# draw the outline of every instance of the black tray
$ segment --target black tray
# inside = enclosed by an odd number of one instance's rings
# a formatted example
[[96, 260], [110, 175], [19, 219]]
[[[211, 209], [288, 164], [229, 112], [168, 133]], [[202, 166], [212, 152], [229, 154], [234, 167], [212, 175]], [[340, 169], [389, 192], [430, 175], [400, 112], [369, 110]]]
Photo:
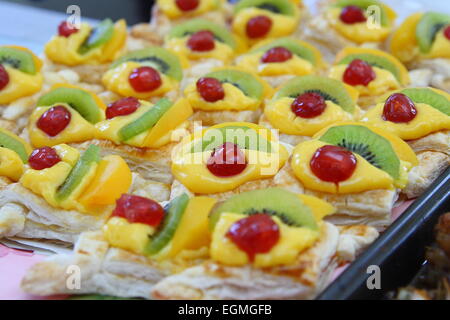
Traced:
[[[433, 230], [441, 214], [450, 211], [450, 167], [429, 189], [426, 193], [416, 200], [408, 210], [385, 232], [340, 276], [316, 299], [321, 300], [367, 300], [382, 299], [387, 292], [409, 284], [420, 269], [424, 262], [425, 248], [433, 242]], [[373, 274], [367, 272], [369, 266], [379, 266], [381, 277], [381, 289], [368, 290], [367, 279]]]

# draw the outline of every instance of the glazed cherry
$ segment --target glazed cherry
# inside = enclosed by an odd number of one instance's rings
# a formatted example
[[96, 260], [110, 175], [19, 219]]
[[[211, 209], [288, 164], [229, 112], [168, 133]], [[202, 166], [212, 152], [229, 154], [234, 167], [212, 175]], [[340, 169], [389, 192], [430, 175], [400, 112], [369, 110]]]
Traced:
[[191, 11], [196, 9], [199, 5], [199, 0], [177, 0], [175, 1], [178, 8], [182, 11]]
[[450, 26], [447, 26], [444, 31], [444, 34], [447, 39], [450, 40]]
[[340, 20], [345, 23], [348, 24], [353, 24], [365, 22], [368, 20], [364, 14], [364, 11], [360, 8], [356, 6], [346, 6], [342, 11], [340, 16]]
[[139, 100], [133, 97], [127, 97], [114, 102], [108, 105], [108, 106], [105, 112], [106, 116], [107, 119], [111, 119], [118, 116], [123, 116], [128, 115], [133, 113], [139, 108], [140, 104]]
[[244, 154], [236, 144], [230, 142], [226, 142], [214, 150], [211, 155], [207, 162], [207, 167], [210, 172], [214, 175], [218, 177], [228, 177], [235, 176], [241, 173], [245, 170], [247, 166], [247, 162]]
[[80, 30], [68, 22], [66, 21], [62, 21], [58, 27], [58, 32], [59, 36], [66, 37], [68, 37], [73, 34], [78, 32]]
[[215, 78], [211, 78], [205, 77], [199, 79], [196, 84], [197, 90], [203, 99], [208, 102], [215, 102], [224, 99], [225, 93], [221, 82]]
[[61, 161], [61, 159], [57, 153], [56, 150], [50, 147], [42, 147], [44, 148], [35, 149], [31, 154], [29, 158], [28, 162], [31, 168], [35, 170], [41, 170], [53, 167], [55, 165]]
[[148, 66], [143, 66], [145, 67], [140, 67], [133, 70], [129, 77], [129, 82], [135, 91], [140, 92], [149, 92], [155, 90], [161, 86], [162, 82], [161, 77], [158, 71], [153, 68]]
[[9, 83], [10, 80], [8, 72], [6, 70], [2, 64], [0, 64], [0, 90], [4, 89]]
[[37, 127], [48, 135], [48, 136], [53, 137], [57, 135], [65, 129], [69, 124], [71, 120], [71, 114], [66, 107], [60, 105], [51, 108], [42, 114], [37, 123]]
[[214, 34], [210, 31], [205, 30], [203, 31], [199, 31], [191, 35], [188, 41], [187, 42], [187, 46], [193, 51], [201, 52], [205, 52], [213, 50], [215, 47], [215, 41]]
[[390, 96], [386, 102], [383, 111], [383, 120], [398, 123], [406, 123], [412, 121], [417, 115], [417, 110], [413, 101], [407, 96], [401, 93], [397, 93]]
[[284, 62], [292, 58], [293, 55], [291, 51], [283, 47], [274, 47], [267, 51], [262, 57], [261, 61], [264, 63], [279, 63]]
[[310, 93], [305, 93], [297, 97], [294, 101], [291, 106], [291, 110], [299, 117], [303, 118], [307, 118], [307, 119], [316, 117], [322, 114], [326, 108], [326, 104], [325, 100], [321, 95], [317, 93], [312, 92]]
[[234, 223], [230, 228], [226, 235], [234, 243], [243, 251], [247, 253], [249, 259], [253, 262], [256, 254], [261, 254], [269, 252], [278, 242], [280, 237], [280, 231], [278, 226], [268, 214], [255, 214]]
[[342, 147], [330, 145], [326, 145], [316, 151], [310, 163], [310, 167], [312, 171], [317, 177], [323, 181], [330, 182], [337, 184], [350, 178], [356, 169], [357, 159], [353, 153]]
[[272, 20], [269, 18], [265, 16], [256, 16], [248, 21], [246, 27], [246, 33], [249, 38], [259, 38], [263, 37], [268, 34], [272, 26]]
[[354, 86], [361, 85], [366, 86], [376, 78], [376, 75], [371, 65], [364, 61], [359, 59], [354, 59], [348, 66], [344, 73], [343, 79], [345, 83]]
[[128, 222], [133, 223], [140, 223], [149, 225], [153, 227], [159, 226], [164, 217], [164, 210], [161, 205], [157, 202], [150, 199], [138, 196], [125, 194], [118, 199], [116, 203], [116, 207], [111, 215], [114, 216], [121, 217], [127, 219]]

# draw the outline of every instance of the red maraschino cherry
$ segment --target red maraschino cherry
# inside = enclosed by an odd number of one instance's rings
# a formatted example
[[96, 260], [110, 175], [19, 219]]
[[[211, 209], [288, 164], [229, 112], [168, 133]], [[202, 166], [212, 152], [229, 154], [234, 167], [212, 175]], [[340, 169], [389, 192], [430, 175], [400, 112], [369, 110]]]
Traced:
[[61, 161], [61, 159], [57, 153], [56, 150], [50, 147], [42, 147], [44, 148], [35, 149], [31, 154], [29, 158], [28, 162], [31, 168], [35, 170], [43, 170], [52, 167]]
[[128, 222], [133, 223], [140, 223], [149, 225], [153, 227], [157, 227], [162, 221], [164, 217], [164, 210], [161, 205], [157, 202], [150, 199], [138, 196], [125, 194], [118, 199], [116, 203], [116, 207], [112, 214], [114, 216], [125, 218]]
[[139, 108], [140, 104], [139, 100], [137, 98], [131, 97], [127, 97], [114, 102], [108, 105], [108, 106], [105, 112], [106, 116], [106, 119], [111, 119], [115, 117], [128, 115], [133, 113]]
[[180, 10], [185, 12], [194, 10], [199, 6], [200, 0], [176, 0], [175, 2], [177, 6]]
[[225, 93], [222, 84], [218, 79], [214, 78], [205, 77], [199, 79], [196, 84], [197, 90], [201, 96], [204, 100], [212, 103], [224, 99]]
[[247, 166], [247, 162], [244, 154], [236, 144], [230, 142], [226, 142], [214, 150], [211, 155], [207, 162], [207, 167], [210, 172], [214, 175], [218, 177], [230, 177], [235, 176], [241, 173], [245, 170]]
[[205, 30], [201, 31], [199, 31], [191, 35], [187, 42], [187, 46], [193, 51], [202, 52], [207, 52], [213, 50], [215, 47], [215, 39], [214, 35], [211, 31]]
[[351, 177], [355, 170], [357, 165], [357, 159], [353, 153], [346, 149], [338, 146], [331, 145], [327, 145], [317, 150], [313, 156], [310, 163], [310, 167], [312, 171], [317, 177], [323, 181], [337, 184], [341, 182], [345, 181]]
[[385, 104], [383, 111], [383, 120], [398, 123], [406, 123], [412, 121], [417, 115], [417, 110], [413, 101], [407, 96], [401, 93], [395, 93], [388, 98]]
[[234, 223], [229, 230], [226, 235], [234, 243], [243, 251], [247, 253], [249, 260], [253, 262], [256, 254], [262, 254], [267, 253], [278, 243], [280, 236], [280, 231], [278, 226], [268, 214], [255, 214], [240, 220]]
[[344, 73], [343, 78], [344, 82], [352, 86], [363, 85], [361, 86], [366, 86], [376, 78], [376, 75], [371, 65], [364, 61], [359, 59], [354, 59], [348, 66]]
[[151, 67], [147, 66], [143, 66], [135, 69], [132, 72], [129, 76], [129, 82], [130, 84], [136, 92], [150, 92], [155, 90], [161, 86], [162, 82], [161, 77], [158, 71]]
[[269, 50], [262, 56], [261, 61], [264, 63], [281, 63], [291, 59], [293, 55], [291, 51], [283, 47], [274, 47]]
[[340, 16], [340, 20], [346, 24], [353, 24], [365, 22], [368, 20], [364, 14], [364, 11], [360, 8], [356, 6], [348, 6], [344, 8], [343, 9]]
[[44, 112], [37, 122], [37, 127], [51, 137], [54, 137], [64, 130], [71, 122], [71, 114], [65, 106], [59, 105], [54, 107], [53, 107]]
[[450, 26], [447, 26], [444, 31], [444, 34], [447, 39], [450, 40]]
[[272, 20], [268, 17], [264, 16], [260, 15], [262, 16], [257, 16], [251, 19], [247, 22], [246, 29], [246, 33], [248, 37], [253, 39], [265, 37], [269, 32], [272, 26]]
[[70, 23], [66, 21], [62, 21], [58, 27], [58, 32], [59, 36], [66, 37], [68, 37], [73, 34], [78, 32], [80, 30]]
[[318, 116], [322, 114], [326, 108], [326, 103], [324, 98], [318, 93], [311, 92], [309, 93], [305, 93], [297, 97], [294, 101], [291, 106], [291, 110], [299, 117], [304, 118], [313, 118]]
[[9, 75], [7, 71], [1, 63], [0, 65], [0, 90], [4, 89], [9, 83], [10, 80]]

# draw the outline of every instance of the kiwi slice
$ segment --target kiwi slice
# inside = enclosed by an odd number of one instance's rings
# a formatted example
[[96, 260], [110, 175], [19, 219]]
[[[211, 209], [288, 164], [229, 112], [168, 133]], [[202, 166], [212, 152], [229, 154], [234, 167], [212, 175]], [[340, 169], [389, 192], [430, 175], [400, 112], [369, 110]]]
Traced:
[[401, 73], [395, 64], [388, 59], [374, 54], [363, 53], [359, 54], [350, 54], [337, 63], [340, 64], [350, 64], [353, 60], [359, 59], [364, 61], [373, 67], [377, 67], [388, 71], [392, 73], [397, 80], [401, 83]]
[[447, 115], [450, 116], [450, 101], [444, 96], [428, 88], [410, 88], [400, 91], [409, 97], [413, 102], [418, 103], [422, 103], [427, 104]]
[[0, 64], [8, 65], [23, 72], [30, 74], [36, 74], [37, 70], [34, 62], [33, 55], [29, 52], [15, 48], [5, 47], [0, 47]]
[[65, 103], [75, 110], [85, 119], [91, 123], [94, 124], [102, 120], [102, 112], [92, 95], [85, 91], [77, 88], [71, 88], [61, 87], [55, 89], [40, 97], [37, 103], [37, 106], [52, 106], [59, 103]]
[[63, 201], [69, 197], [79, 185], [83, 179], [90, 170], [92, 166], [100, 161], [100, 147], [94, 145], [90, 145], [88, 149], [84, 152], [75, 165], [62, 185], [58, 187], [56, 194], [56, 198], [59, 202]]
[[387, 14], [381, 2], [377, 0], [339, 0], [333, 5], [340, 8], [344, 8], [348, 6], [356, 6], [364, 10], [366, 10], [371, 6], [375, 6], [379, 7], [381, 11], [380, 10], [381, 15], [380, 17], [382, 26], [386, 26], [389, 22]]
[[266, 214], [277, 217], [284, 223], [289, 226], [296, 227], [305, 227], [316, 231], [318, 227], [311, 209], [302, 202], [296, 194], [280, 188], [269, 188], [269, 189], [249, 191], [232, 197], [221, 204], [210, 214], [210, 228], [213, 230], [222, 213], [232, 213], [248, 215], [259, 214]]
[[430, 51], [434, 41], [438, 32], [446, 26], [450, 24], [450, 15], [441, 13], [433, 12], [428, 12], [423, 15], [418, 24], [416, 28], [416, 35], [419, 47], [422, 53], [427, 53]]
[[152, 237], [152, 240], [145, 249], [145, 253], [149, 255], [153, 255], [159, 252], [170, 242], [173, 237], [182, 218], [188, 204], [189, 200], [189, 196], [185, 193], [170, 202], [169, 206], [165, 210], [166, 213], [161, 227], [157, 233]]
[[[255, 150], [268, 153], [272, 153], [272, 147], [271, 142], [268, 141], [260, 135], [253, 128], [242, 126], [226, 126], [224, 127], [211, 129], [205, 133], [201, 141], [194, 145], [191, 150], [191, 153], [211, 151], [228, 141], [239, 146], [240, 148], [250, 150]], [[239, 130], [238, 134], [244, 131], [243, 135], [233, 134], [229, 133], [234, 130]], [[248, 135], [248, 131], [252, 131], [254, 132]], [[256, 138], [256, 141], [253, 139]]]
[[386, 172], [396, 180], [399, 180], [400, 170], [400, 161], [390, 142], [385, 138], [375, 133], [366, 127], [355, 125], [344, 125], [330, 128], [325, 134], [321, 136], [319, 140], [330, 144], [340, 146], [358, 154], [374, 166]]
[[91, 50], [101, 46], [107, 42], [113, 37], [114, 33], [114, 24], [112, 20], [108, 18], [102, 21], [97, 27], [92, 30], [90, 34], [84, 42], [79, 49], [80, 54], [85, 54]]
[[316, 57], [313, 51], [309, 48], [296, 41], [295, 39], [288, 37], [284, 37], [286, 38], [281, 38], [271, 42], [261, 47], [254, 49], [249, 53], [260, 52], [266, 52], [271, 49], [277, 47], [283, 47], [287, 49], [294, 54], [299, 57], [310, 62], [314, 65], [317, 65]]
[[178, 81], [182, 81], [183, 74], [182, 67], [178, 57], [176, 55], [165, 49], [160, 47], [151, 47], [135, 51], [123, 56], [117, 60], [111, 65], [110, 69], [116, 68], [118, 66], [123, 63], [130, 62], [134, 62], [139, 63], [145, 66], [150, 66], [162, 73]]
[[295, 9], [294, 5], [291, 1], [287, 0], [242, 0], [235, 6], [234, 10], [235, 14], [242, 10], [242, 9], [254, 7], [268, 11], [278, 14], [293, 16], [295, 13]]
[[319, 76], [310, 75], [306, 76], [296, 77], [290, 80], [275, 94], [274, 99], [279, 99], [285, 97], [296, 98], [300, 95], [313, 92], [321, 95], [326, 100], [332, 101], [346, 111], [353, 114], [355, 109], [355, 102], [350, 95], [343, 84], [343, 83], [337, 80]]
[[217, 79], [222, 83], [229, 83], [240, 89], [245, 95], [255, 99], [260, 100], [263, 98], [264, 90], [263, 86], [252, 74], [237, 70], [230, 69], [226, 70], [215, 71], [207, 74], [206, 73], [205, 77], [209, 77]]
[[126, 141], [140, 134], [153, 127], [170, 108], [171, 108], [173, 104], [168, 98], [163, 98], [158, 101], [151, 109], [144, 113], [144, 114], [134, 121], [121, 128], [119, 132], [119, 137], [121, 141]]
[[27, 164], [29, 156], [27, 149], [20, 140], [16, 139], [13, 135], [8, 134], [4, 132], [0, 129], [0, 147], [9, 149], [17, 153], [23, 162]]
[[207, 20], [203, 19], [193, 19], [178, 25], [171, 29], [170, 33], [168, 35], [168, 39], [175, 38], [182, 38], [193, 34], [199, 31], [210, 31], [213, 33], [216, 40], [226, 44], [235, 49], [236, 45], [234, 38], [231, 33], [224, 27]]

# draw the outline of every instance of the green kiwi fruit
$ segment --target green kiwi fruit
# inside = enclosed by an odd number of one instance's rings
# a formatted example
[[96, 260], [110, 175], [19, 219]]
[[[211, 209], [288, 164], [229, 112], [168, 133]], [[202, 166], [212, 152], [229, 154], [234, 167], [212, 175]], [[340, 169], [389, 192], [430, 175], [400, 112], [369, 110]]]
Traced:
[[184, 193], [170, 202], [168, 206], [165, 210], [165, 216], [161, 226], [157, 233], [153, 236], [151, 240], [145, 249], [145, 253], [148, 255], [154, 255], [161, 251], [171, 240], [173, 237], [181, 220], [189, 202], [189, 196], [185, 193]]
[[353, 114], [355, 109], [355, 102], [350, 95], [343, 84], [343, 83], [337, 80], [325, 77], [310, 75], [306, 76], [296, 77], [290, 80], [275, 94], [274, 99], [276, 100], [285, 97], [296, 98], [300, 95], [312, 92], [320, 94], [325, 99], [333, 102], [341, 107], [345, 111]]
[[386, 58], [374, 54], [364, 53], [359, 54], [350, 54], [337, 63], [340, 64], [350, 64], [353, 60], [359, 59], [364, 61], [373, 67], [377, 67], [388, 71], [392, 73], [397, 80], [401, 83], [402, 79], [401, 78], [401, 72], [393, 62]]
[[242, 10], [242, 9], [254, 7], [269, 11], [278, 14], [293, 16], [295, 12], [295, 8], [293, 3], [288, 0], [240, 0], [236, 5], [234, 9], [235, 14]]
[[159, 100], [156, 104], [141, 116], [137, 119], [123, 127], [119, 131], [119, 137], [121, 141], [126, 141], [140, 134], [153, 127], [161, 118], [173, 105], [173, 103], [168, 98], [164, 98]]
[[225, 70], [221, 70], [212, 72], [205, 75], [205, 77], [209, 77], [214, 78], [218, 80], [222, 83], [229, 83], [240, 89], [245, 95], [255, 99], [259, 100], [263, 99], [264, 89], [263, 85], [251, 74], [246, 72], [232, 69]]
[[450, 24], [450, 15], [441, 13], [433, 12], [428, 12], [423, 15], [418, 24], [416, 28], [416, 36], [421, 53], [428, 53], [432, 46], [438, 32], [446, 26]]
[[450, 116], [450, 101], [444, 96], [428, 88], [410, 88], [400, 91], [407, 96], [415, 103], [423, 103], [429, 105], [447, 115]]
[[143, 49], [132, 52], [123, 56], [117, 60], [111, 65], [110, 69], [115, 68], [121, 64], [127, 62], [136, 62], [141, 64], [145, 66], [150, 66], [162, 73], [178, 81], [181, 81], [183, 74], [182, 67], [178, 57], [169, 51], [163, 48], [159, 47], [149, 47], [144, 49]]
[[209, 218], [210, 224], [210, 228], [213, 230], [222, 213], [232, 213], [248, 215], [259, 214], [266, 214], [277, 217], [284, 223], [289, 226], [296, 227], [303, 227], [318, 231], [318, 227], [311, 209], [303, 203], [296, 194], [280, 188], [271, 188], [262, 190], [256, 190], [239, 194], [234, 196], [217, 206], [211, 213]]
[[[220, 146], [226, 142], [230, 142], [236, 144], [242, 149], [251, 150], [255, 150], [268, 153], [272, 153], [272, 144], [260, 135], [253, 128], [242, 126], [226, 126], [219, 128], [211, 129], [206, 132], [201, 141], [194, 145], [191, 150], [191, 153], [194, 153], [207, 151], [211, 151]], [[237, 134], [233, 134], [234, 131]]]
[[100, 162], [100, 147], [94, 145], [90, 145], [88, 149], [83, 153], [75, 165], [62, 185], [58, 187], [56, 194], [57, 201], [61, 202], [65, 200], [72, 194], [82, 181], [84, 177], [88, 174], [92, 166]]
[[345, 148], [354, 153], [358, 154], [374, 166], [386, 172], [396, 180], [398, 180], [400, 176], [400, 160], [390, 142], [385, 138], [375, 133], [366, 127], [357, 125], [343, 125], [330, 128], [319, 139], [320, 141]]
[[315, 65], [317, 64], [316, 57], [313, 51], [309, 48], [296, 41], [295, 39], [289, 37], [285, 37], [273, 41], [263, 46], [250, 51], [250, 53], [259, 52], [266, 52], [271, 49], [277, 47], [282, 47], [287, 49], [294, 54], [299, 57], [310, 62], [311, 64]]
[[199, 31], [210, 31], [213, 33], [216, 40], [226, 44], [231, 47], [235, 49], [236, 44], [232, 34], [228, 31], [225, 27], [204, 19], [193, 19], [178, 25], [171, 29], [168, 35], [168, 39], [175, 38], [182, 38], [193, 34]]
[[109, 41], [113, 37], [114, 33], [114, 22], [110, 19], [105, 19], [96, 27], [92, 30], [90, 34], [84, 42], [79, 49], [80, 54], [84, 54], [95, 48], [99, 47]]
[[102, 112], [100, 108], [97, 104], [94, 98], [87, 92], [76, 88], [71, 88], [61, 87], [55, 89], [40, 97], [37, 103], [37, 106], [52, 106], [59, 103], [65, 103], [75, 110], [85, 119], [91, 123], [94, 124], [102, 120], [103, 119]]
[[389, 22], [387, 14], [381, 2], [377, 0], [339, 0], [333, 5], [340, 8], [344, 8], [350, 6], [356, 6], [364, 10], [366, 10], [371, 6], [376, 6], [381, 9], [380, 10], [381, 14], [380, 18], [382, 20], [380, 21], [382, 26], [386, 26]]
[[30, 74], [36, 74], [37, 71], [32, 54], [26, 51], [15, 48], [5, 47], [0, 47], [0, 64], [8, 65], [23, 72]]
[[17, 153], [23, 162], [27, 164], [29, 156], [27, 149], [23, 144], [22, 142], [17, 139], [14, 138], [14, 136], [8, 134], [0, 130], [0, 147], [9, 149]]

